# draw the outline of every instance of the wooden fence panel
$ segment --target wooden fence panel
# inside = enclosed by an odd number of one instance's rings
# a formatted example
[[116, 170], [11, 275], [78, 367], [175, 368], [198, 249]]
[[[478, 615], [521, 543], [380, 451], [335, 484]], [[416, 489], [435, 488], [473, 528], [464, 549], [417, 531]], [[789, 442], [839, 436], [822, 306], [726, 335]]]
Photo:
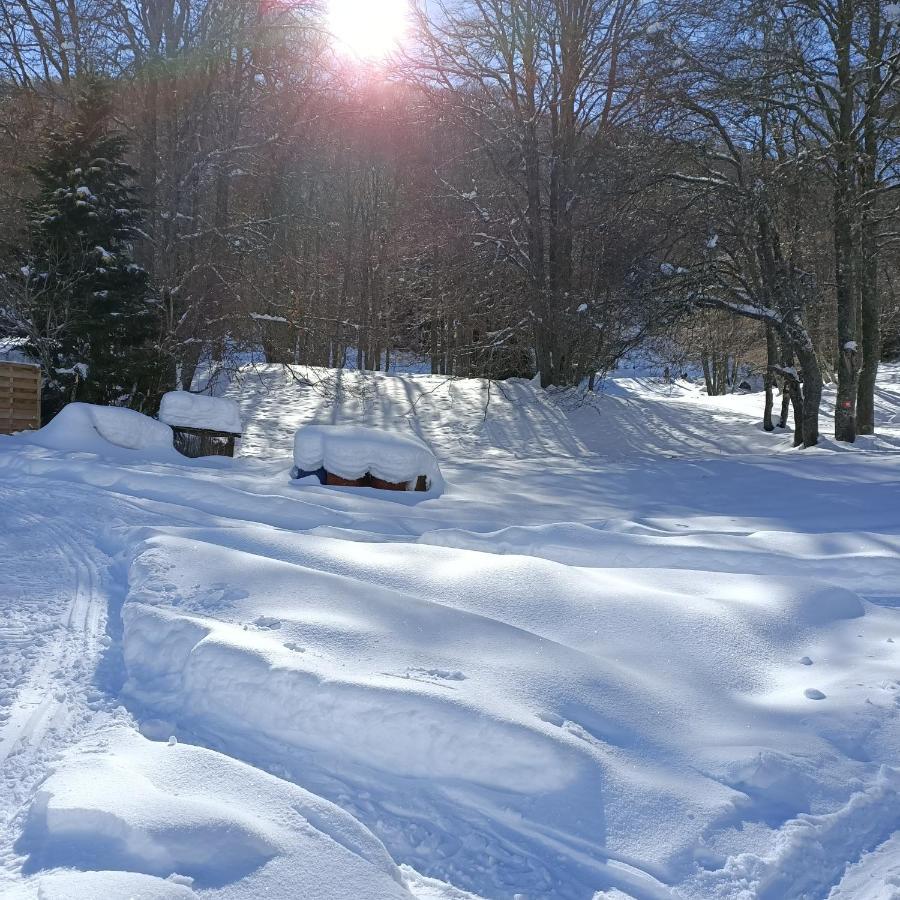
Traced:
[[41, 420], [40, 394], [41, 386], [41, 375], [39, 367], [18, 363], [0, 362], [0, 434], [9, 434], [17, 431], [40, 428]]

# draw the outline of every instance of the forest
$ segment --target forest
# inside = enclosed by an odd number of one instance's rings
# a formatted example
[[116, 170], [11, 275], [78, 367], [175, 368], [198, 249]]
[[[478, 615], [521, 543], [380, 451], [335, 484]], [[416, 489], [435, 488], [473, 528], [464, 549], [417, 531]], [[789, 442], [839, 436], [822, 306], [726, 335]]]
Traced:
[[0, 335], [22, 340], [43, 368], [45, 417], [73, 399], [154, 410], [163, 391], [191, 387], [199, 365], [231, 367], [247, 360], [388, 371], [413, 358], [435, 374], [493, 378], [538, 377], [544, 387], [596, 383], [630, 353], [653, 353], [678, 370], [701, 369], [710, 395], [733, 390], [746, 372], [758, 373], [766, 389], [765, 429], [794, 420], [796, 444], [817, 444], [823, 383], [837, 385], [834, 436], [842, 442], [874, 431], [875, 376], [880, 361], [900, 354], [900, 4], [874, 0], [723, 0], [410, 0], [399, 39], [379, 53], [340, 46], [327, 2], [312, 0], [0, 0]]

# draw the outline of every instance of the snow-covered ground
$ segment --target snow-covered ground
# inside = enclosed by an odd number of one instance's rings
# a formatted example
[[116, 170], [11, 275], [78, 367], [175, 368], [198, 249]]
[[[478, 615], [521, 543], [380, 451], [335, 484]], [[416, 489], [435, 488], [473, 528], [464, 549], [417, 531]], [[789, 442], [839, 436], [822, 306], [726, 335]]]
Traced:
[[[727, 898], [883, 899], [900, 898], [900, 368], [885, 368], [879, 390], [879, 436], [849, 449], [790, 450], [788, 435], [760, 430], [761, 395], [707, 398], [693, 385], [622, 376], [609, 379], [597, 397], [546, 394], [532, 384], [256, 367], [225, 391], [240, 406], [245, 433], [239, 459], [186, 460], [171, 453], [158, 431], [76, 409], [67, 427], [0, 440], [2, 612], [0, 623], [0, 896], [15, 898], [472, 898]], [[400, 493], [291, 482], [293, 434], [301, 424], [369, 424], [417, 436], [433, 448], [445, 482], [442, 492]]]

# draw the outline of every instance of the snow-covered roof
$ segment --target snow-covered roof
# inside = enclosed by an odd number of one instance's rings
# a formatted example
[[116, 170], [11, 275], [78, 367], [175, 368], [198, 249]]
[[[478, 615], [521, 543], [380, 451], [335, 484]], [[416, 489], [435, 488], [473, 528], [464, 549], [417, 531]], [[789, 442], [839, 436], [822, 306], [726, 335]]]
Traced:
[[0, 337], [0, 362], [7, 362], [37, 366], [40, 364], [29, 355], [25, 349], [27, 339], [20, 337]]
[[378, 478], [389, 482], [413, 484], [421, 474], [426, 476], [429, 489], [441, 487], [443, 483], [436, 458], [426, 443], [414, 435], [359, 425], [311, 425], [296, 430], [294, 442], [294, 463], [301, 470], [313, 471], [323, 467], [329, 472], [344, 479], [355, 480], [369, 473]]
[[162, 399], [158, 418], [169, 425], [187, 428], [195, 428], [239, 434], [242, 430], [239, 407], [234, 401], [224, 398], [195, 394], [185, 391], [173, 391], [165, 394]]

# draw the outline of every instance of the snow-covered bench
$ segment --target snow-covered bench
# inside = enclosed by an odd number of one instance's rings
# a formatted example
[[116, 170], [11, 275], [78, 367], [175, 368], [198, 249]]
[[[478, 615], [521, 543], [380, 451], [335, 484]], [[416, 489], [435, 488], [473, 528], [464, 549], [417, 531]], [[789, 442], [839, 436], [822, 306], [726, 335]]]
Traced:
[[224, 398], [194, 394], [184, 391], [173, 391], [165, 394], [162, 399], [158, 418], [172, 428], [175, 448], [185, 456], [193, 458], [213, 455], [234, 456], [235, 440], [241, 437], [242, 429], [239, 407], [234, 401]]
[[321, 483], [338, 486], [362, 486], [404, 491], [442, 490], [443, 482], [437, 461], [429, 446], [415, 435], [356, 425], [306, 425], [296, 431], [294, 441], [294, 467], [290, 475], [296, 479], [315, 475]]

